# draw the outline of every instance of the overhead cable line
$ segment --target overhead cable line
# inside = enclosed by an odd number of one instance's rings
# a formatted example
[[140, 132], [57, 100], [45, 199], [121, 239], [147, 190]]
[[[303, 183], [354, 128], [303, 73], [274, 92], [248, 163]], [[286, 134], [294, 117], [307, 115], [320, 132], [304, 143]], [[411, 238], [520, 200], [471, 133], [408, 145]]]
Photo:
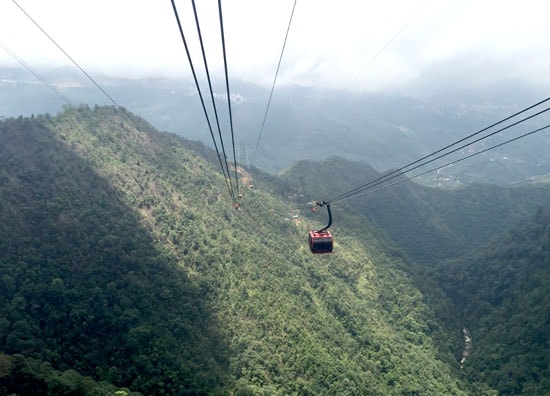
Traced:
[[198, 15], [195, 3], [195, 0], [192, 0], [192, 3], [194, 14], [197, 31], [200, 44], [203, 61], [211, 98], [220, 141], [224, 160], [227, 173], [229, 179], [229, 183], [232, 196], [235, 201], [235, 195], [234, 190], [230, 176], [230, 171], [229, 166], [227, 161], [227, 157], [221, 131], [217, 109], [215, 102], [215, 97], [213, 91], [208, 65], [199, 22]]
[[12, 0], [15, 5], [32, 21], [35, 26], [41, 30], [44, 35], [55, 45], [92, 83], [117, 107], [120, 107], [118, 103], [93, 79], [65, 50], [35, 21], [17, 2], [16, 0]]
[[393, 183], [379, 187], [375, 189], [371, 189], [360, 192], [360, 194], [349, 196], [338, 201], [343, 201], [347, 200], [351, 198], [357, 197], [380, 190], [391, 187], [404, 182], [424, 175], [465, 160], [502, 146], [526, 137], [550, 128], [550, 124], [544, 126], [516, 137], [492, 146], [464, 157], [458, 159], [436, 167], [418, 174], [396, 181]]
[[[408, 166], [395, 170], [351, 191], [335, 198], [335, 199], [330, 202], [336, 202], [344, 198], [349, 195], [354, 195], [367, 189], [381, 184], [397, 177], [401, 174], [399, 171], [408, 172], [419, 168], [458, 151], [503, 131], [526, 121], [544, 113], [550, 110], [550, 107], [537, 113], [495, 131], [489, 134], [451, 150], [432, 159], [423, 162], [411, 168], [403, 170], [404, 168], [408, 168]], [[445, 148], [437, 151], [421, 159], [414, 162], [415, 163], [419, 162], [445, 149]], [[467, 137], [446, 147], [447, 148], [451, 147], [469, 138]], [[492, 126], [485, 128], [483, 131], [488, 129], [497, 124], [493, 124]], [[394, 176], [389, 177], [390, 175]]]
[[200, 87], [196, 73], [190, 53], [186, 38], [182, 28], [181, 23], [175, 2], [174, 0], [171, 0], [171, 2], [176, 20], [185, 49], [188, 60], [192, 73], [204, 113], [208, 126], [213, 142], [214, 146], [219, 162], [229, 193], [234, 204], [237, 204], [236, 198], [229, 182], [230, 178], [226, 173], [226, 169], [223, 164], [213, 130], [203, 96]]
[[48, 88], [53, 92], [63, 101], [68, 105], [72, 105], [72, 104], [68, 97], [65, 95], [58, 89], [53, 85], [46, 80], [42, 75], [35, 70], [14, 52], [8, 48], [0, 42], [0, 47], [2, 48], [11, 56], [17, 61], [32, 74]]
[[228, 108], [231, 135], [233, 154], [233, 159], [235, 171], [235, 180], [237, 193], [237, 197], [241, 196], [239, 189], [236, 154], [233, 123], [230, 92], [228, 73], [227, 61], [223, 20], [221, 0], [218, 0], [218, 4], [220, 24], [221, 37], [223, 53], [224, 66], [226, 87]]
[[533, 118], [542, 114], [550, 110], [549, 107], [532, 115], [522, 119], [466, 144], [428, 160], [428, 158], [432, 157], [437, 154], [441, 153], [486, 131], [536, 107], [546, 102], [550, 101], [550, 97], [543, 100], [497, 122], [444, 147], [389, 173], [335, 197], [328, 201], [334, 203], [343, 200], [360, 193], [368, 189], [395, 178], [405, 172], [411, 171], [428, 164], [480, 141]]
[[288, 37], [292, 22], [297, 0], [295, 0], [290, 17], [285, 37], [282, 48], [277, 67], [273, 83], [271, 89], [266, 109], [264, 115], [263, 120], [257, 141], [251, 162], [251, 167], [254, 162], [258, 149], [263, 132], [265, 125], [271, 102], [272, 98], [278, 75], [280, 68]]
[[374, 56], [360, 72], [335, 96], [337, 97], [344, 92], [367, 70], [377, 59], [392, 43], [426, 6], [430, 0], [426, 0], [416, 11], [399, 29], [385, 44]]

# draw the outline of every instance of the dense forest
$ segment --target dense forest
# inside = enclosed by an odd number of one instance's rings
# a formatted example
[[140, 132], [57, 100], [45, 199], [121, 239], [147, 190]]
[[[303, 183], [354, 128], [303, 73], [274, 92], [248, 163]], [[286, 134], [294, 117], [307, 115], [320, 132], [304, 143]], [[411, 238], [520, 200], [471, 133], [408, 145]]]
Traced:
[[466, 326], [475, 333], [476, 347], [472, 351], [470, 364], [465, 368], [469, 378], [489, 383], [499, 391], [499, 395], [511, 395], [515, 394], [538, 395], [548, 394], [550, 387], [550, 367], [549, 363], [550, 349], [550, 297], [547, 290], [550, 280], [550, 209], [547, 205], [545, 210], [541, 209], [531, 218], [495, 240], [489, 247], [470, 256], [445, 264], [440, 276], [445, 274], [442, 284], [461, 310], [460, 314]]
[[[543, 185], [508, 188], [475, 185], [452, 192], [432, 189], [409, 183], [334, 208], [335, 249], [333, 255], [310, 255], [306, 242], [307, 230], [325, 222], [324, 213], [312, 214], [306, 204], [379, 175], [368, 165], [332, 158], [321, 163], [299, 162], [278, 176], [253, 171], [254, 189], [246, 189], [240, 210], [234, 209], [212, 151], [201, 144], [159, 131], [122, 108], [70, 106], [55, 116], [45, 115], [4, 119], [0, 123], [0, 283], [0, 394], [158, 395], [203, 394], [264, 395], [478, 395], [547, 394], [550, 390], [548, 366], [549, 302], [545, 291], [549, 285], [549, 188]], [[470, 330], [474, 345], [465, 356], [464, 327]]]

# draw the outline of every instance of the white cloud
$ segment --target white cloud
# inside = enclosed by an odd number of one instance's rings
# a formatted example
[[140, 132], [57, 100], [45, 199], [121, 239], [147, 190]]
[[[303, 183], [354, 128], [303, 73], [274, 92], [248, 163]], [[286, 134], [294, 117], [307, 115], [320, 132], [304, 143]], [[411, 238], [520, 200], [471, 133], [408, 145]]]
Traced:
[[[300, 0], [297, 5], [278, 81], [336, 88], [345, 87], [351, 84], [350, 89], [381, 89], [403, 86], [443, 66], [449, 70], [439, 70], [439, 75], [462, 75], [466, 64], [476, 78], [499, 79], [513, 78], [550, 84], [546, 69], [550, 61], [550, 24], [545, 20], [550, 11], [550, 4], [542, 0], [521, 1], [425, 0], [358, 1]], [[56, 0], [16, 0], [84, 69], [127, 76], [152, 75], [190, 76], [189, 67], [170, 3], [156, 0], [96, 0], [92, 1]], [[232, 0], [223, 2], [224, 22], [229, 68], [232, 77], [271, 85], [273, 79], [294, 0]], [[3, 0], [0, 4], [0, 41], [34, 67], [71, 64], [62, 53], [26, 18], [13, 2]], [[210, 66], [213, 73], [222, 73], [222, 63], [217, 2], [204, 0], [197, 3]], [[202, 60], [198, 47], [193, 15], [189, 0], [176, 0], [197, 69], [202, 71]], [[0, 49], [0, 64], [14, 64], [13, 60]], [[393, 37], [392, 43], [380, 53]]]

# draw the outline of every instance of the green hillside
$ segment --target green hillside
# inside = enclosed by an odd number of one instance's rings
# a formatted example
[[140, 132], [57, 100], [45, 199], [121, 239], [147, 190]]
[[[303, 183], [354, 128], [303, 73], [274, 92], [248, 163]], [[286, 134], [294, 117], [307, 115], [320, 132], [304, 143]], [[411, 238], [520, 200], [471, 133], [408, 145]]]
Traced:
[[[369, 180], [376, 172], [367, 165], [332, 159], [316, 164], [303, 161], [280, 177], [254, 172], [254, 190], [246, 189], [241, 211], [234, 208], [212, 152], [203, 145], [155, 130], [146, 122], [122, 109], [80, 106], [56, 114], [0, 121], [0, 270], [0, 394], [164, 394], [305, 395], [453, 395], [490, 394], [501, 385], [489, 377], [497, 374], [494, 367], [472, 362], [465, 371], [459, 364], [464, 344], [461, 328], [467, 324], [460, 307], [452, 304], [458, 290], [441, 289], [449, 279], [439, 279], [424, 264], [455, 257], [475, 238], [465, 234], [485, 207], [472, 206], [464, 224], [459, 221], [460, 206], [450, 209], [429, 196], [436, 191], [408, 184], [388, 196], [335, 207], [335, 247], [333, 255], [311, 255], [306, 243], [307, 230], [326, 222], [326, 213], [308, 214], [306, 201], [325, 198]], [[525, 193], [512, 193], [501, 202], [510, 215], [483, 233], [485, 242], [538, 205], [539, 194], [526, 187]], [[490, 202], [478, 197], [485, 189], [469, 194], [475, 202]], [[459, 203], [460, 194], [446, 197]], [[415, 209], [405, 218], [407, 204]], [[481, 367], [486, 373], [476, 373], [472, 367]], [[423, 241], [440, 238], [426, 246]]]
[[[433, 189], [407, 182], [346, 202], [333, 208], [342, 227], [356, 230], [357, 236], [375, 228], [389, 243], [385, 250], [409, 258], [405, 271], [410, 274], [448, 331], [463, 325], [474, 344], [472, 350], [467, 351], [463, 371], [471, 386], [470, 394], [527, 395], [543, 395], [548, 394], [550, 322], [550, 304], [548, 300], [550, 245], [549, 188], [546, 183], [532, 183], [513, 188], [474, 184], [452, 191]], [[289, 186], [299, 194], [310, 189], [330, 197], [381, 176], [367, 165], [334, 158], [318, 163], [304, 161], [291, 168], [282, 176]], [[319, 183], [323, 175], [330, 183]]]
[[547, 205], [546, 210], [541, 209], [528, 221], [494, 241], [489, 247], [465, 259], [448, 263], [441, 268], [441, 277], [447, 286], [448, 291], [461, 311], [461, 316], [475, 339], [475, 346], [465, 368], [470, 378], [489, 384], [497, 390], [499, 395], [546, 395], [550, 388], [550, 297], [547, 290], [550, 280], [550, 209]]
[[[516, 226], [521, 220], [531, 216], [541, 207], [547, 204], [550, 194], [550, 185], [542, 183], [508, 188], [490, 185], [473, 184], [454, 190], [428, 188], [409, 181], [385, 188], [406, 176], [395, 175], [394, 179], [371, 188], [368, 194], [334, 205], [333, 210], [347, 227], [367, 232], [375, 229], [391, 241], [410, 258], [419, 263], [435, 264], [444, 259], [459, 257], [484, 245], [499, 234]], [[320, 162], [300, 161], [281, 175], [284, 186], [280, 193], [303, 194], [302, 203], [317, 197], [329, 199], [382, 176], [369, 165], [338, 158], [331, 158]]]

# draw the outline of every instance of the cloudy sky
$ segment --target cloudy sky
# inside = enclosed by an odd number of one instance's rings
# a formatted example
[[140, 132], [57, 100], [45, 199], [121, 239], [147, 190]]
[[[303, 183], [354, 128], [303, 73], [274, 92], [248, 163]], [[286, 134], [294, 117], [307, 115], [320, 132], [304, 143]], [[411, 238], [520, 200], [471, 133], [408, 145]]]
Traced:
[[[419, 82], [432, 80], [489, 85], [501, 81], [524, 81], [550, 88], [550, 2], [543, 0], [338, 0], [298, 0], [277, 84], [292, 83], [337, 89], [362, 90], [401, 89]], [[170, 0], [15, 0], [77, 63], [91, 74], [99, 72], [131, 77], [150, 76], [189, 77], [189, 67]], [[230, 77], [271, 85], [273, 80], [293, 6], [295, 0], [225, 0], [223, 4], [225, 36]], [[0, 0], [0, 44], [12, 51], [34, 68], [52, 68], [72, 64], [11, 0]], [[197, 0], [197, 9], [210, 66], [214, 75], [223, 76], [218, 10], [216, 0]], [[175, 0], [196, 67], [202, 69], [194, 18], [189, 0]], [[19, 66], [12, 57], [0, 47], [0, 65]]]

